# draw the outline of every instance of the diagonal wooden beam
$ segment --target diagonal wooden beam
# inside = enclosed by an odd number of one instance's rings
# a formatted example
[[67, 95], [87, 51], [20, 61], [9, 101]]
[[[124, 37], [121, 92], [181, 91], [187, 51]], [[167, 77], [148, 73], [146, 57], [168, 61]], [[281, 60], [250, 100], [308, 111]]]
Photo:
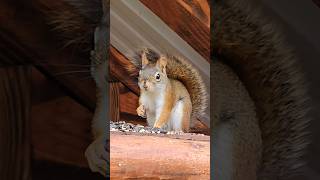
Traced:
[[[159, 17], [173, 30], [200, 54], [208, 61], [210, 62], [210, 29], [208, 25], [202, 22], [199, 18], [203, 18], [202, 16], [206, 17], [208, 19], [207, 15], [206, 15], [208, 10], [203, 10], [199, 3], [199, 7], [195, 7], [198, 3], [193, 0], [188, 3], [184, 3], [180, 1], [176, 0], [163, 0], [159, 1], [153, 0], [140, 0], [143, 4]], [[198, 9], [198, 12], [193, 10], [192, 13], [192, 8]], [[204, 15], [199, 14], [202, 10]], [[189, 7], [189, 9], [184, 7]]]
[[133, 92], [137, 95], [139, 94], [139, 90], [138, 85], [137, 78], [130, 76], [128, 72], [125, 67], [127, 67], [131, 62], [123, 55], [116, 49], [112, 46], [110, 48], [110, 73], [116, 78], [120, 81], [126, 86]]
[[210, 8], [208, 0], [176, 0], [179, 4], [185, 8], [189, 13], [196, 17], [204, 24], [208, 27], [210, 28]]

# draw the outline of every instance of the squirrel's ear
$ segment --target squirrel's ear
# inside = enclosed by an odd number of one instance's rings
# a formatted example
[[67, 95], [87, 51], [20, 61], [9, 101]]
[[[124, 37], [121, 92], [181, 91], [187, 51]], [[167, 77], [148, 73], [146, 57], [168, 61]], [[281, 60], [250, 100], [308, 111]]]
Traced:
[[143, 52], [141, 57], [142, 61], [142, 67], [148, 64], [149, 62], [148, 58], [147, 60], [146, 52]]
[[161, 56], [157, 62], [157, 66], [160, 68], [163, 73], [165, 73], [167, 62], [167, 58], [163, 56]]

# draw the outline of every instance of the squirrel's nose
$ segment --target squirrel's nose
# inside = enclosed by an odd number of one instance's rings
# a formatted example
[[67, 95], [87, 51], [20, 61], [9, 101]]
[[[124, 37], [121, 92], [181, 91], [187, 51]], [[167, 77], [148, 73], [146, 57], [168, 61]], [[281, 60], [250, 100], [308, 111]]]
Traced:
[[144, 81], [143, 86], [144, 89], [147, 89], [148, 88], [146, 84], [146, 81]]

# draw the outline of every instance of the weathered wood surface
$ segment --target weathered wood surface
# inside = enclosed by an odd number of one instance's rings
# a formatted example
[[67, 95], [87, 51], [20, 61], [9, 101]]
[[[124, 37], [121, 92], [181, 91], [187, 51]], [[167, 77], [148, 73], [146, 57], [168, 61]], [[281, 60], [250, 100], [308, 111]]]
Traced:
[[87, 162], [85, 158], [84, 153], [87, 147], [92, 142], [90, 128], [91, 130], [91, 123], [92, 116], [89, 111], [74, 101], [69, 97], [64, 97], [40, 104], [32, 107], [32, 119], [31, 123], [32, 133], [32, 145], [33, 157], [37, 160], [44, 160], [54, 162], [74, 165], [80, 167], [88, 167]]
[[92, 140], [91, 137], [91, 121], [93, 114], [89, 110], [82, 106], [71, 98], [67, 96], [61, 87], [49, 80], [34, 68], [32, 71], [32, 102], [30, 126], [32, 130], [31, 136], [32, 152], [34, 160], [42, 160], [73, 165], [80, 167], [88, 167], [84, 154], [85, 150]]
[[17, 66], [15, 67], [5, 67], [7, 68], [0, 67], [0, 179], [7, 180], [27, 180], [31, 179], [30, 168], [31, 170], [31, 155], [30, 148], [31, 150], [30, 139], [30, 107], [31, 109], [30, 99], [31, 85], [30, 87], [31, 73], [31, 66]]
[[123, 84], [122, 83], [119, 87], [120, 95], [120, 111], [123, 112], [134, 115], [137, 115], [136, 110], [136, 109], [138, 106], [138, 95], [135, 94]]
[[138, 93], [140, 92], [137, 84], [137, 77], [133, 77], [128, 74], [128, 72], [125, 67], [127, 67], [130, 63], [128, 59], [124, 56], [117, 50], [113, 47], [111, 45], [110, 50], [110, 73], [116, 78], [124, 84], [133, 92], [136, 94], [140, 94]]
[[113, 121], [119, 121], [120, 119], [120, 95], [119, 90], [121, 83], [122, 82], [111, 82], [109, 85], [109, 90], [110, 88], [109, 95], [110, 93], [109, 99], [110, 115], [109, 119]]
[[112, 132], [110, 136], [110, 174], [112, 179], [130, 178], [149, 179], [210, 179], [210, 143], [209, 136], [185, 135], [142, 135], [138, 133], [126, 133]]
[[[139, 0], [154, 13], [158, 16], [173, 30], [192, 47], [208, 61], [210, 62], [210, 28], [204, 23], [198, 19], [199, 15], [195, 15], [193, 10], [192, 14], [188, 9], [192, 8], [191, 6], [194, 6], [198, 3], [191, 3], [191, 5], [187, 2], [183, 3], [185, 6], [183, 6], [182, 6], [180, 1], [168, 0], [163, 0], [159, 1], [155, 0]], [[204, 10], [200, 7], [197, 9], [207, 15], [208, 11], [209, 10]], [[185, 5], [191, 7], [186, 9]]]
[[196, 17], [203, 23], [208, 27], [210, 28], [210, 7], [208, 1], [209, 0], [176, 0], [179, 4], [185, 8], [188, 12]]

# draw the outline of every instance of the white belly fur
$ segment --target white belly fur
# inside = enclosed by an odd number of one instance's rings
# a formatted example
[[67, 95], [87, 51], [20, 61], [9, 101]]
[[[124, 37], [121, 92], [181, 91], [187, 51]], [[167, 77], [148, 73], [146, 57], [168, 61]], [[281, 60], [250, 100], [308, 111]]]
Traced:
[[167, 130], [170, 131], [182, 131], [182, 119], [184, 114], [183, 113], [184, 105], [182, 100], [181, 100], [177, 102], [172, 111], [171, 114], [167, 127]]
[[[152, 93], [144, 92], [146, 93], [142, 93], [140, 97], [140, 101], [145, 107], [146, 108], [147, 120], [149, 126], [153, 126], [154, 124], [161, 114], [165, 99], [164, 94], [160, 93], [156, 94], [157, 93]], [[182, 129], [183, 108], [184, 108], [183, 100], [181, 100], [177, 102], [172, 110], [172, 111], [167, 124], [162, 127], [164, 129], [168, 131], [181, 131]], [[151, 100], [154, 99], [154, 101]]]
[[146, 108], [147, 120], [149, 126], [153, 126], [155, 122], [159, 117], [161, 113], [163, 105], [164, 105], [164, 98], [165, 98], [163, 93], [155, 93], [157, 92], [152, 93], [148, 92], [145, 92], [140, 95], [140, 101], [145, 107]]

